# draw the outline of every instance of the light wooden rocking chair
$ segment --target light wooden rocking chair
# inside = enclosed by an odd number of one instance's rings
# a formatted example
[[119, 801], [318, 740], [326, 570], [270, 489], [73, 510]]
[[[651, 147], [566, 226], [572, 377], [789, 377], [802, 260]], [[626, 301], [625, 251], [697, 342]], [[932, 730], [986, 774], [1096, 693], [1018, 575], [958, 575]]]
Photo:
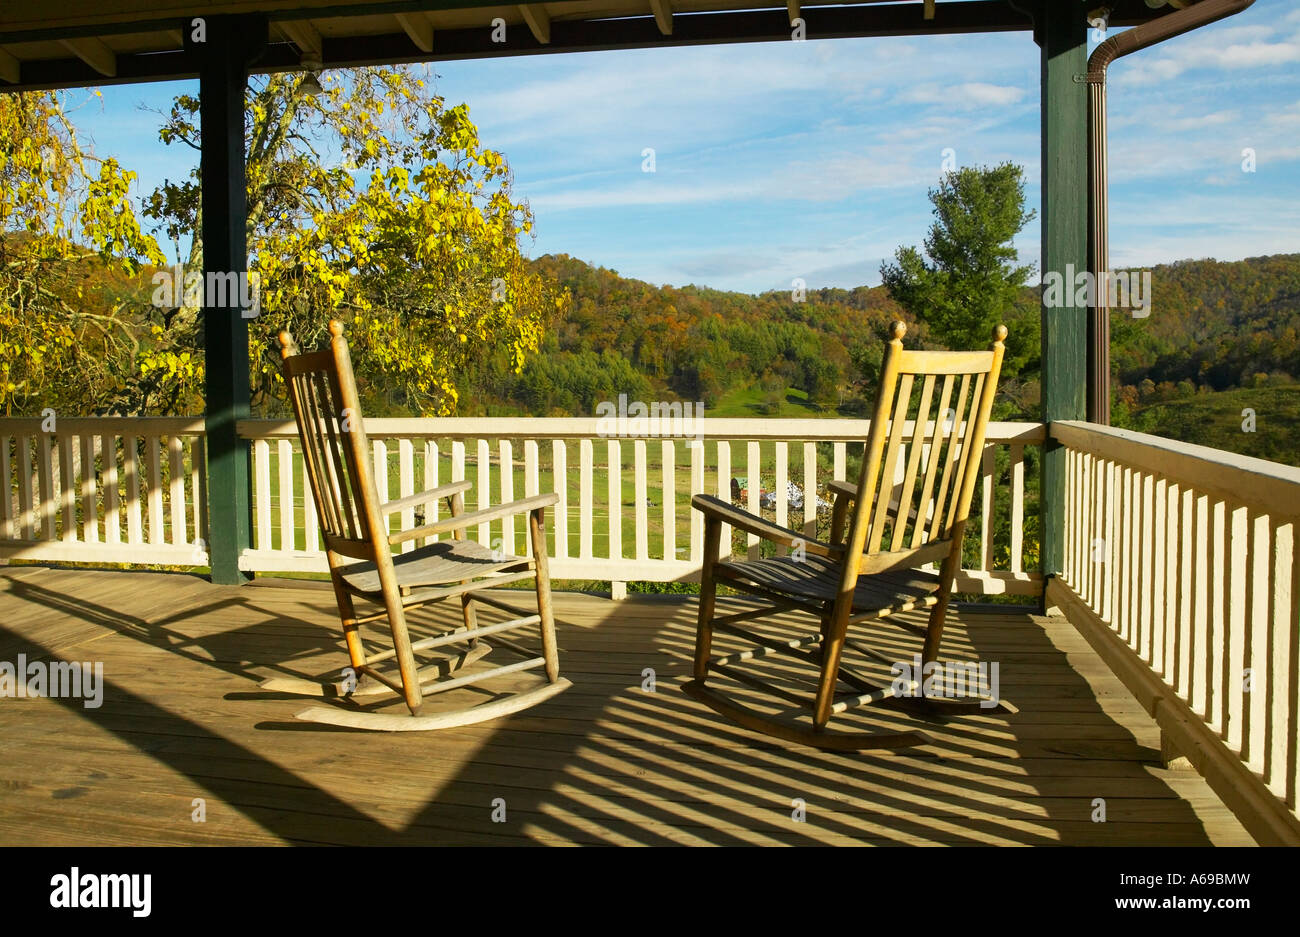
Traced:
[[[931, 741], [924, 732], [837, 732], [827, 728], [831, 716], [863, 704], [880, 703], [927, 712], [970, 706], [1016, 711], [1008, 704], [980, 696], [926, 697], [921, 679], [903, 679], [909, 671], [895, 663], [883, 685], [842, 664], [846, 643], [878, 667], [900, 661], [847, 636], [850, 625], [892, 623], [923, 636], [922, 667], [936, 661], [954, 577], [960, 566], [962, 541], [1003, 356], [1006, 327], [998, 326], [989, 351], [957, 352], [904, 350], [905, 325], [895, 322], [884, 355], [879, 393], [857, 484], [833, 482], [834, 502], [830, 543], [814, 540], [708, 495], [695, 495], [691, 505], [705, 515], [704, 561], [693, 677], [682, 689], [737, 724], [771, 736], [829, 750], [899, 747]], [[818, 668], [815, 694], [791, 687], [788, 670], [778, 675], [787, 685], [777, 685], [737, 666], [774, 654], [790, 655]], [[791, 554], [748, 561], [718, 559], [723, 524], [794, 550]], [[794, 638], [759, 633], [739, 624], [790, 610], [806, 611], [821, 620], [818, 632]], [[726, 676], [747, 687], [796, 704], [794, 711], [762, 712], [707, 684], [711, 674]], [[719, 582], [770, 601], [762, 608], [715, 617], [715, 591]], [[716, 657], [710, 653], [715, 630], [744, 639], [751, 647]], [[925, 606], [931, 609], [925, 629], [892, 616]], [[901, 483], [896, 480], [903, 448], [907, 456]], [[938, 562], [938, 574], [920, 568]]]
[[[559, 499], [554, 493], [537, 495], [468, 514], [463, 511], [463, 493], [472, 483], [459, 481], [386, 503], [379, 501], [348, 348], [340, 322], [330, 321], [330, 347], [300, 355], [287, 331], [280, 334], [283, 373], [299, 430], [303, 457], [322, 533], [351, 666], [349, 679], [328, 684], [281, 677], [262, 682], [262, 689], [347, 700], [351, 705], [316, 706], [295, 714], [299, 720], [386, 731], [431, 730], [471, 724], [516, 712], [548, 699], [572, 685], [560, 677], [547, 562], [544, 510]], [[546, 680], [533, 687], [463, 709], [423, 713], [422, 706], [427, 695], [541, 667]], [[478, 524], [527, 512], [532, 557], [511, 556], [465, 539], [465, 529]], [[456, 595], [461, 599], [463, 627], [411, 642], [405, 612]], [[391, 534], [388, 522], [390, 514], [446, 498], [452, 516]], [[535, 615], [482, 593], [483, 589], [534, 577], [537, 607]], [[470, 666], [492, 650], [483, 637], [488, 636], [523, 660], [454, 677], [450, 674]], [[374, 713], [355, 705], [359, 698], [392, 693], [402, 695], [411, 715]], [[364, 647], [359, 626], [385, 619], [389, 622], [393, 647], [373, 653]], [[504, 637], [504, 632], [540, 625], [541, 655]], [[479, 626], [475, 607], [478, 602], [519, 616], [497, 624]], [[391, 548], [402, 543], [451, 533], [454, 539], [442, 539], [396, 555]], [[353, 603], [359, 598], [384, 606], [378, 613], [359, 617]], [[435, 649], [445, 655], [420, 667], [414, 652]], [[396, 658], [397, 672], [378, 666]]]

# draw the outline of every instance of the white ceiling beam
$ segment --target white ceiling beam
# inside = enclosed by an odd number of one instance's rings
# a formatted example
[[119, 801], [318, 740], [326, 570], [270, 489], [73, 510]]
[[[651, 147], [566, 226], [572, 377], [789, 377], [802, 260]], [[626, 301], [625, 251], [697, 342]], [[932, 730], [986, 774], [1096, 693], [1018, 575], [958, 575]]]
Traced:
[[107, 77], [116, 77], [117, 71], [115, 53], [99, 39], [92, 37], [79, 37], [81, 38], [59, 39], [60, 43], [67, 49], [100, 74]]
[[12, 84], [16, 84], [20, 82], [21, 66], [20, 60], [5, 50], [0, 48], [0, 78]]
[[432, 18], [426, 13], [400, 14], [396, 14], [396, 20], [417, 48], [422, 52], [429, 53], [433, 52], [433, 42], [434, 32]]
[[924, 0], [923, 18], [926, 20], [933, 20], [935, 16], [935, 0]]
[[801, 14], [800, 0], [787, 0], [787, 7], [789, 15], [789, 19], [792, 24], [795, 19], [800, 18]]
[[287, 37], [297, 46], [304, 57], [313, 57], [318, 61], [322, 59], [323, 51], [322, 39], [319, 33], [308, 20], [287, 20], [278, 23], [281, 31]]
[[669, 0], [650, 0], [650, 6], [661, 34], [667, 36], [671, 35], [673, 30], [673, 12]]
[[528, 4], [519, 6], [519, 10], [533, 35], [540, 44], [550, 44], [550, 17], [542, 4]]

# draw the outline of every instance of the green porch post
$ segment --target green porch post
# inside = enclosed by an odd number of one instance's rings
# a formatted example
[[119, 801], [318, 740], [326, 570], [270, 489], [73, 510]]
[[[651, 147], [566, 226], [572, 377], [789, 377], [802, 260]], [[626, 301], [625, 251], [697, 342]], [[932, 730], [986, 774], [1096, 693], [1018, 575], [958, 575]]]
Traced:
[[[246, 202], [244, 120], [247, 65], [265, 44], [266, 20], [259, 17], [207, 17], [201, 43], [187, 27], [186, 45], [200, 61], [201, 178], [202, 232], [205, 283], [213, 282], [208, 272], [246, 272]], [[237, 302], [215, 305], [216, 291], [206, 289], [204, 314], [208, 545], [213, 583], [235, 584], [248, 578], [238, 567], [240, 554], [251, 544], [250, 446], [236, 434], [236, 422], [250, 416], [250, 378], [247, 323]]]
[[[1041, 310], [1042, 404], [1044, 421], [1086, 419], [1087, 331], [1088, 308], [1073, 306], [1074, 285], [1066, 274], [1088, 270], [1086, 231], [1088, 200], [1087, 85], [1083, 80], [1087, 67], [1087, 31], [1086, 4], [1077, 0], [1042, 0], [1037, 9], [1035, 37], [1041, 48], [1041, 137], [1042, 155], [1041, 264], [1044, 277], [1053, 272], [1065, 277], [1066, 302], [1050, 309], [1045, 301]], [[1065, 451], [1049, 441], [1045, 446], [1042, 480], [1042, 564], [1044, 575], [1060, 574], [1064, 560]]]

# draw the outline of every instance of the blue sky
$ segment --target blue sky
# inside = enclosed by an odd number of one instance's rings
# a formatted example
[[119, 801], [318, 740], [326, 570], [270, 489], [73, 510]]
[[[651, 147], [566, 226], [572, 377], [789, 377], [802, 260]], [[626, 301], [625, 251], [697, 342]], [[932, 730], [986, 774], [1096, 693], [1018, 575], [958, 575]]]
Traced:
[[[528, 254], [566, 253], [652, 283], [695, 284], [750, 292], [786, 288], [799, 276], [811, 287], [879, 284], [879, 265], [901, 244], [920, 244], [931, 221], [927, 190], [938, 181], [946, 148], [965, 166], [1013, 160], [1026, 168], [1028, 205], [1039, 204], [1038, 49], [1026, 33], [1004, 35], [809, 41], [536, 56], [435, 64], [436, 88], [451, 104], [466, 101], [486, 145], [504, 152], [514, 172], [516, 194], [529, 200], [538, 224]], [[1185, 258], [1231, 259], [1300, 250], [1300, 10], [1290, 0], [1260, 0], [1243, 14], [1114, 63], [1109, 94], [1112, 268], [1139, 267]], [[156, 142], [160, 118], [142, 108], [167, 109], [175, 93], [197, 93], [196, 82], [110, 87], [78, 108], [76, 122], [102, 154], [112, 154], [140, 174], [139, 195], [165, 179], [184, 177], [195, 162], [193, 151]], [[1038, 260], [1038, 220], [1016, 241], [1023, 258]], [[1242, 172], [1243, 151], [1256, 153], [1256, 172]], [[655, 173], [643, 172], [645, 148], [655, 150]]]

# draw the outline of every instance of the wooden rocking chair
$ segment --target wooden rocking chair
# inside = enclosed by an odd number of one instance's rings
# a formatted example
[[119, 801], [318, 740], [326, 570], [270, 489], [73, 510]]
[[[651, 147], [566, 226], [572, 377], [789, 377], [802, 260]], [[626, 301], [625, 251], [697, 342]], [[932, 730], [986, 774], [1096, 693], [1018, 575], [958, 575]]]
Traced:
[[[827, 729], [831, 716], [860, 705], [878, 703], [934, 714], [937, 708], [977, 706], [1015, 711], [1009, 704], [979, 696], [926, 697], [920, 675], [904, 680], [907, 671], [895, 663], [883, 685], [842, 665], [846, 644], [879, 667], [900, 661], [847, 636], [850, 625], [892, 623], [923, 636], [922, 667], [936, 661], [954, 577], [960, 567], [962, 540], [1004, 352], [1005, 326], [996, 328], [991, 350], [970, 352], [915, 351], [903, 349], [904, 323], [895, 322], [884, 355], [879, 393], [857, 484], [833, 482], [834, 502], [830, 543], [817, 541], [708, 495], [695, 495], [691, 505], [705, 515], [704, 561], [693, 677], [682, 689], [737, 724], [771, 736], [831, 751], [899, 747], [931, 741], [924, 732], [838, 732]], [[818, 668], [814, 693], [784, 685], [776, 685], [738, 667], [774, 654], [790, 655]], [[724, 523], [793, 550], [791, 554], [748, 561], [719, 560], [720, 537]], [[790, 610], [808, 612], [820, 620], [820, 631], [791, 639], [743, 628], [739, 624]], [[726, 676], [745, 686], [796, 704], [795, 710], [759, 711], [706, 683], [711, 674]], [[715, 618], [716, 587], [720, 582], [771, 602], [761, 608]], [[753, 646], [715, 658], [710, 651], [715, 630], [739, 637]], [[892, 617], [925, 606], [931, 609], [925, 629]], [[938, 574], [920, 568], [938, 562]], [[899, 461], [906, 446], [905, 468]]]
[[[279, 677], [262, 682], [262, 689], [344, 699], [354, 705], [316, 706], [295, 714], [299, 720], [384, 731], [429, 730], [472, 724], [519, 711], [548, 699], [572, 685], [559, 674], [543, 521], [545, 508], [559, 500], [553, 492], [466, 514], [462, 494], [472, 483], [459, 481], [386, 503], [380, 503], [348, 349], [341, 322], [330, 321], [330, 347], [300, 355], [288, 332], [280, 332], [283, 372], [299, 431], [305, 467], [319, 520], [352, 671], [349, 679], [329, 684]], [[541, 667], [546, 677], [535, 687], [455, 711], [422, 712], [425, 696]], [[465, 529], [478, 524], [527, 512], [532, 557], [512, 556], [465, 539]], [[408, 610], [454, 596], [461, 598], [463, 626], [412, 642], [405, 617]], [[390, 534], [388, 518], [393, 513], [446, 498], [452, 516]], [[536, 579], [536, 614], [481, 593], [483, 589], [529, 578]], [[523, 660], [454, 677], [450, 675], [471, 665], [493, 650], [483, 638], [488, 636]], [[411, 715], [373, 713], [355, 705], [360, 697], [400, 693]], [[387, 618], [393, 647], [373, 652], [364, 647], [359, 626]], [[504, 632], [539, 625], [542, 655], [504, 637]], [[517, 618], [479, 627], [476, 603], [505, 610]], [[395, 555], [391, 548], [404, 542], [448, 534], [453, 536]], [[359, 616], [353, 604], [359, 598], [384, 607], [378, 613]], [[436, 650], [444, 656], [418, 666], [415, 651]], [[378, 666], [396, 659], [396, 673]]]

